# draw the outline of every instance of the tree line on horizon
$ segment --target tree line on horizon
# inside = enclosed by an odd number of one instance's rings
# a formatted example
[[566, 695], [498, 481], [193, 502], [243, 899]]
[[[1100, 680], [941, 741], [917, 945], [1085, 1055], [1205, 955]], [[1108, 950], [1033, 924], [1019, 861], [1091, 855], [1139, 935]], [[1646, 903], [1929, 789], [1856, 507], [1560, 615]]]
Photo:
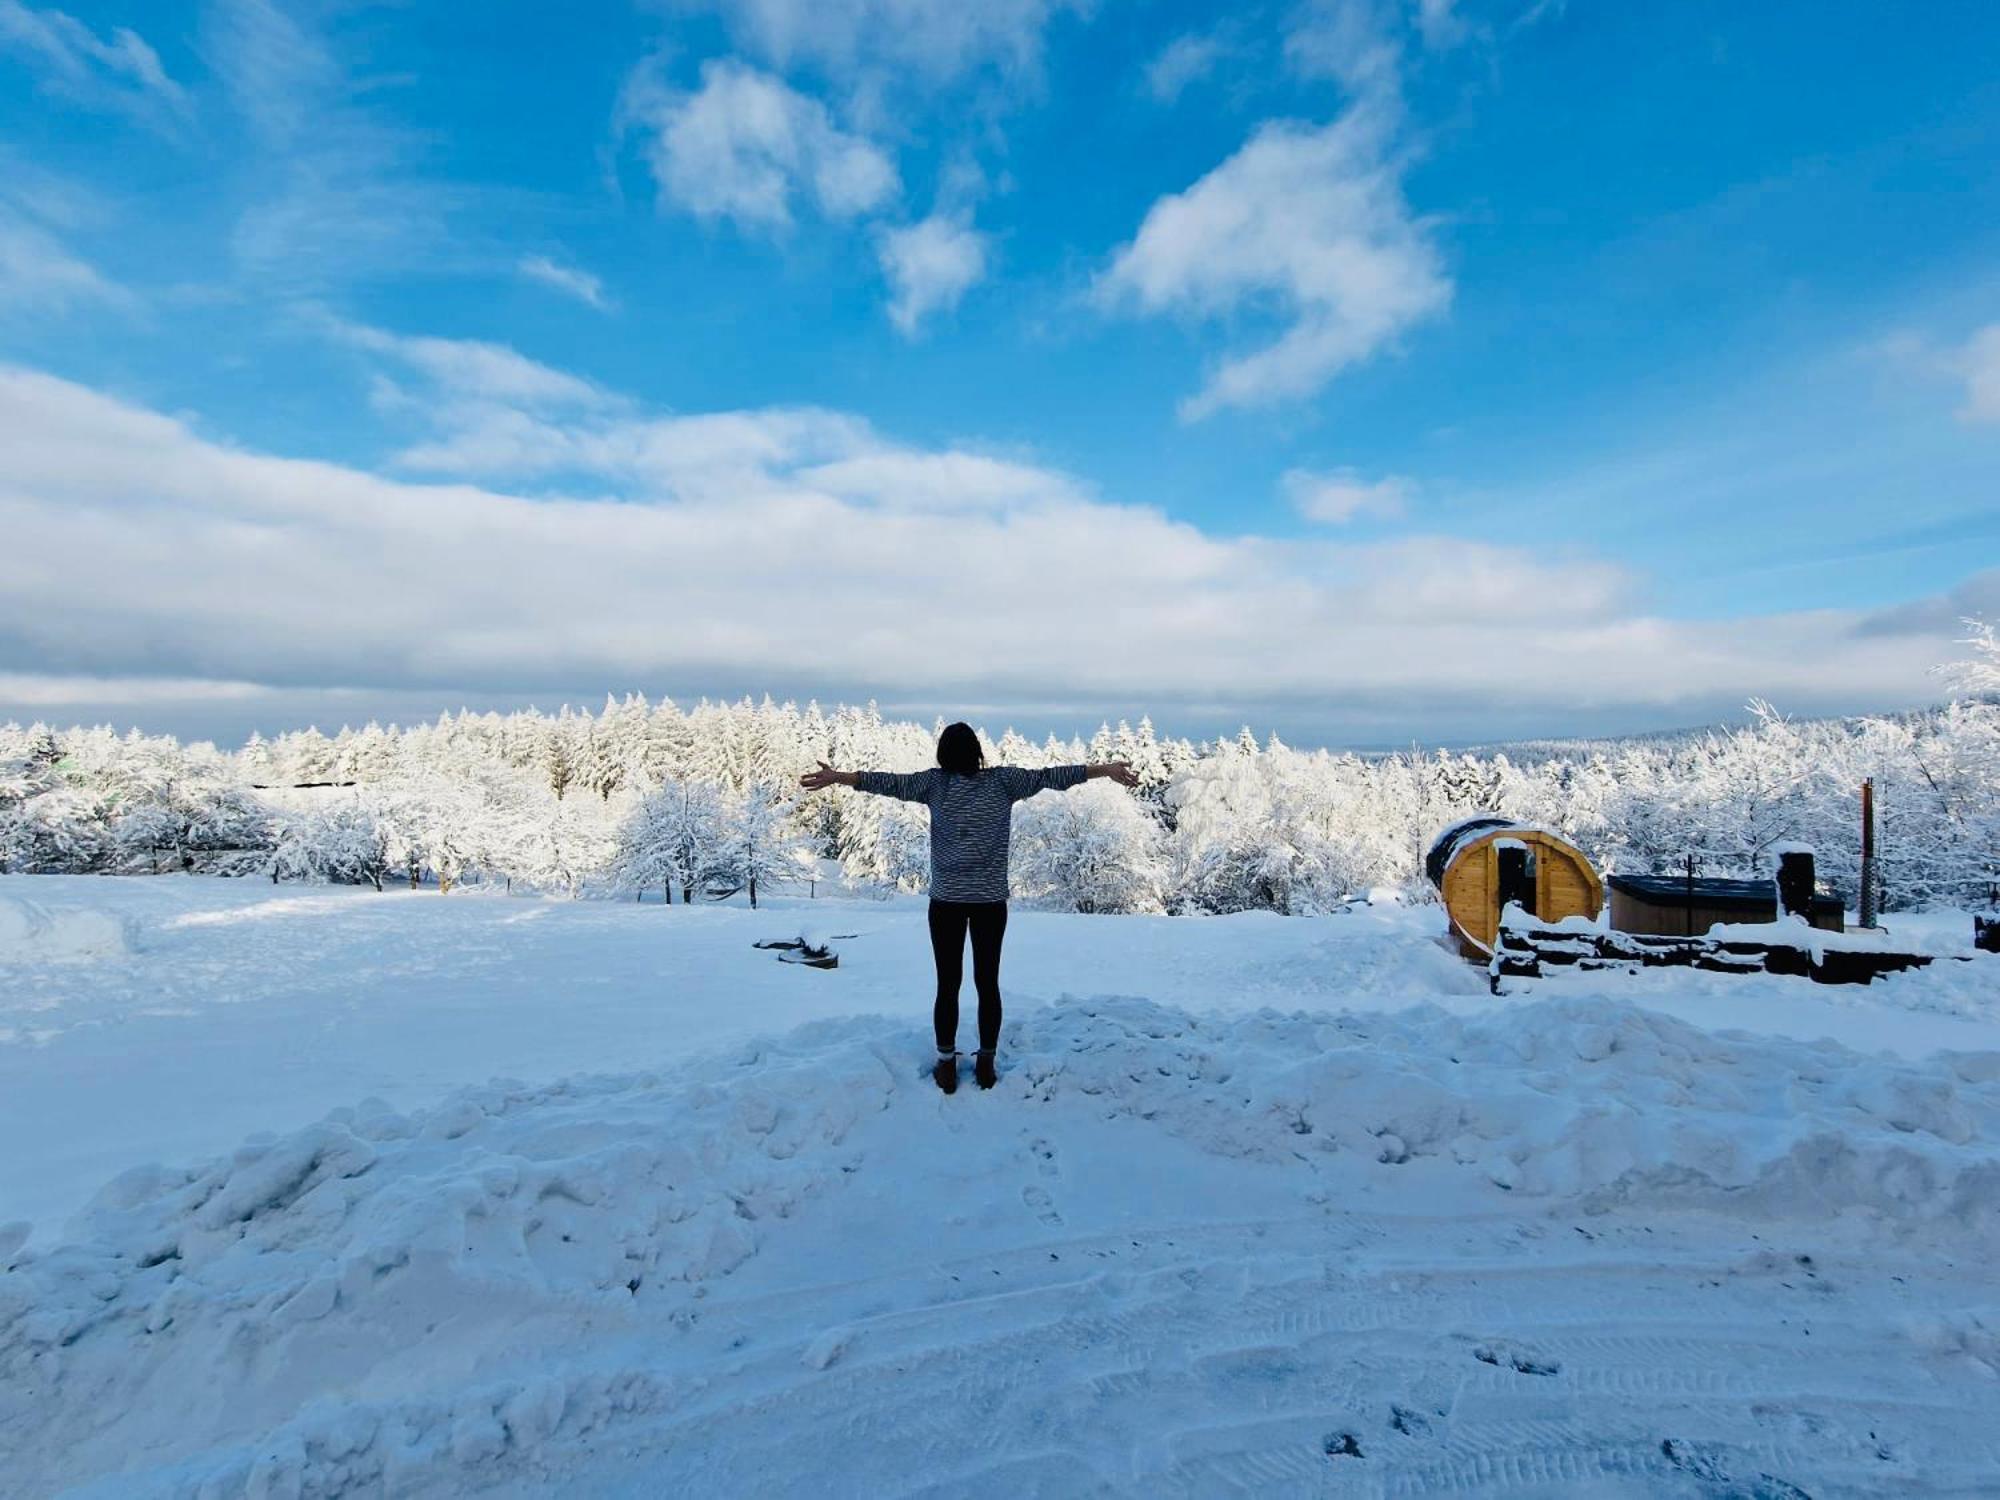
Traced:
[[[543, 892], [696, 898], [839, 876], [863, 890], [920, 889], [927, 872], [927, 811], [842, 789], [801, 797], [796, 777], [822, 758], [842, 767], [908, 770], [931, 764], [936, 726], [884, 719], [875, 708], [741, 702], [680, 706], [632, 695], [591, 711], [446, 714], [432, 724], [293, 731], [234, 750], [105, 728], [0, 727], [0, 871], [42, 873], [204, 872], [312, 882], [505, 885]], [[1975, 676], [1960, 698], [1925, 713], [1796, 722], [1757, 702], [1747, 725], [1644, 740], [1555, 742], [1513, 754], [1414, 749], [1380, 756], [1295, 748], [1248, 731], [1206, 743], [1158, 736], [1149, 720], [1103, 727], [1089, 739], [1029, 741], [1009, 731], [985, 742], [993, 762], [1032, 765], [1123, 758], [1139, 772], [1135, 794], [1102, 783], [1022, 803], [1015, 818], [1014, 897], [1025, 902], [1083, 912], [1325, 912], [1385, 885], [1427, 898], [1420, 870], [1429, 839], [1449, 821], [1488, 811], [1560, 832], [1607, 870], [1766, 875], [1776, 846], [1804, 841], [1817, 849], [1822, 876], [1852, 900], [1860, 862], [1859, 783], [1874, 780], [1885, 905], [1992, 905], [2000, 880], [2000, 711]]]

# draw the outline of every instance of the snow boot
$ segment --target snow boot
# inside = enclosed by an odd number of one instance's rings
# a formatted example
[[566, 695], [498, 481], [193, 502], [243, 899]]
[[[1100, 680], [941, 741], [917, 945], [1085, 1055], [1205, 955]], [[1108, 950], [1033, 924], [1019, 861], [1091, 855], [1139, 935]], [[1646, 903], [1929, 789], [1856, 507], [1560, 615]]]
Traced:
[[940, 1053], [934, 1065], [933, 1078], [940, 1090], [947, 1095], [955, 1093], [958, 1081], [956, 1053]]
[[975, 1062], [975, 1079], [980, 1089], [991, 1089], [995, 1085], [997, 1078], [994, 1062], [994, 1053], [989, 1050], [982, 1050], [976, 1053]]

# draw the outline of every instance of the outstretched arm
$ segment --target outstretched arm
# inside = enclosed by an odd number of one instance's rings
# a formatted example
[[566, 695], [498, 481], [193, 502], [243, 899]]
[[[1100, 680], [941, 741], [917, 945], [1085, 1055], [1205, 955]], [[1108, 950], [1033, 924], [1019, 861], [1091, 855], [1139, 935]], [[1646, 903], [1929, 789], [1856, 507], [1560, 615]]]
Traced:
[[807, 791], [816, 791], [835, 785], [854, 787], [860, 773], [835, 770], [829, 763], [822, 761], [818, 763], [818, 769], [800, 776], [800, 786]]
[[821, 761], [817, 770], [801, 777], [800, 784], [805, 790], [814, 791], [835, 785], [846, 786], [864, 792], [912, 802], [926, 802], [936, 773], [930, 770], [911, 773], [861, 772], [838, 771]]
[[1088, 779], [1109, 778], [1127, 787], [1136, 786], [1138, 779], [1127, 762], [1115, 761], [1096, 765], [1078, 765], [1035, 768], [1003, 767], [998, 770], [1006, 777], [1009, 793], [1016, 800], [1026, 799], [1046, 790], [1066, 790]]

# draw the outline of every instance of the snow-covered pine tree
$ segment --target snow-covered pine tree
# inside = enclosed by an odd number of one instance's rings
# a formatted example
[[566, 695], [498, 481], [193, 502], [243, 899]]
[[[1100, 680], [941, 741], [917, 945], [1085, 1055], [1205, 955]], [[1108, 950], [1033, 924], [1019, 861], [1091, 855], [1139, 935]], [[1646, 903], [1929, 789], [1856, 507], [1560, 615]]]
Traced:
[[542, 749], [542, 764], [551, 790], [558, 799], [563, 798], [577, 779], [581, 749], [576, 719], [568, 705], [563, 705], [555, 724], [546, 726]]

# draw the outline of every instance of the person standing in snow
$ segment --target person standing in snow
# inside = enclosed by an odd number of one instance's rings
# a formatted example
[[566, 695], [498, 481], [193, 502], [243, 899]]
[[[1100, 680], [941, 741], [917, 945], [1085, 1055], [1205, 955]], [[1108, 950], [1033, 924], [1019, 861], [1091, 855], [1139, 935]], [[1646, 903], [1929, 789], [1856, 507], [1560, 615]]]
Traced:
[[938, 1054], [932, 1075], [943, 1093], [954, 1093], [957, 1085], [956, 1041], [964, 946], [970, 934], [978, 1009], [979, 1046], [974, 1076], [982, 1089], [996, 1082], [994, 1058], [1003, 1017], [998, 975], [1007, 914], [1009, 848], [1012, 804], [1046, 790], [1066, 790], [1093, 778], [1108, 778], [1130, 788], [1138, 780], [1126, 761], [1032, 769], [1010, 766], [987, 767], [978, 737], [963, 721], [945, 727], [936, 743], [937, 768], [911, 773], [837, 771], [824, 762], [799, 783], [809, 792], [836, 785], [928, 806], [930, 811], [931, 873], [928, 921], [938, 978], [933, 1020]]

